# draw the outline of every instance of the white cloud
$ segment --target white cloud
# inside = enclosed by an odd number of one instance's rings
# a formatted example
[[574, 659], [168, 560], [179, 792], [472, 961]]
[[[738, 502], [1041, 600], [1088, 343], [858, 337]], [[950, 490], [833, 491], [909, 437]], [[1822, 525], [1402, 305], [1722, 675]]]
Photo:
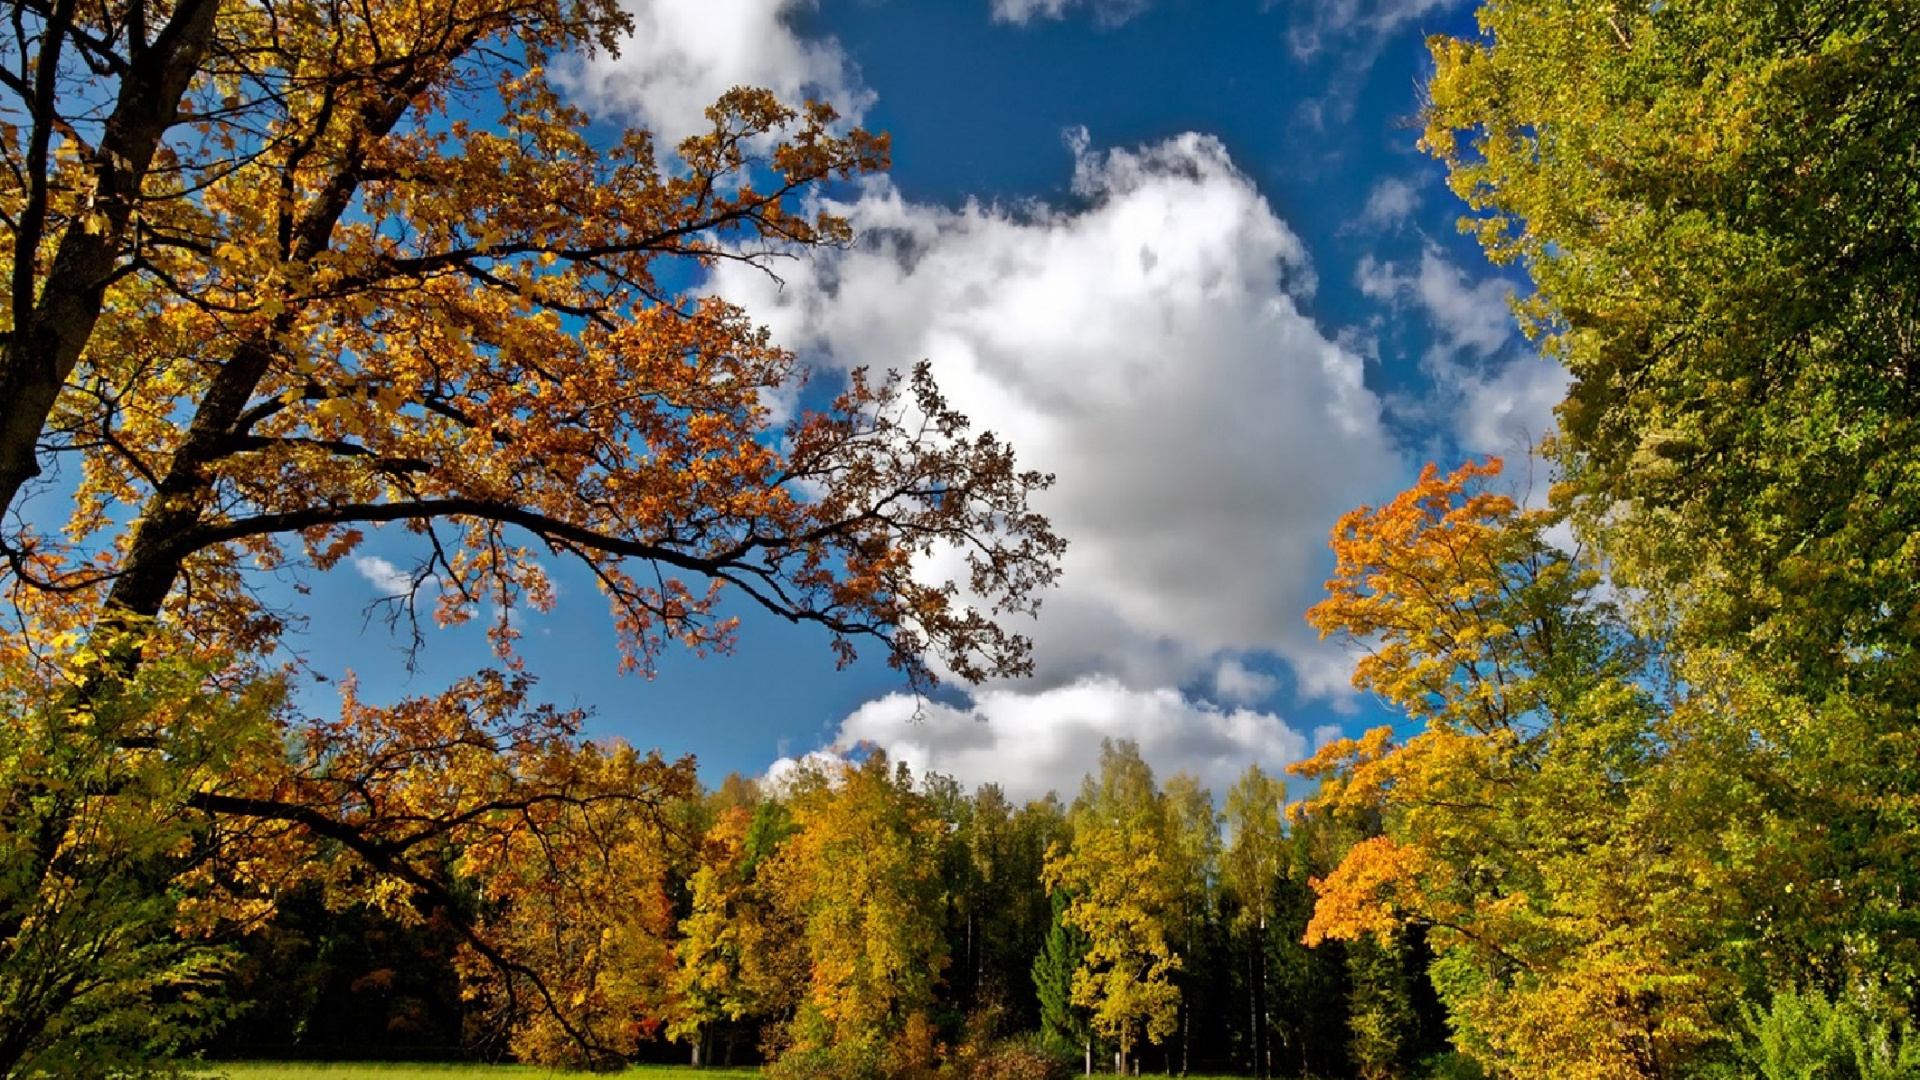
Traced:
[[1215, 695], [1221, 701], [1242, 704], [1249, 704], [1267, 697], [1278, 689], [1279, 683], [1273, 676], [1247, 668], [1238, 658], [1229, 657], [1221, 662], [1214, 672], [1213, 681]]
[[389, 560], [378, 556], [355, 556], [351, 560], [355, 570], [385, 598], [413, 596], [419, 585], [412, 573], [403, 570]]
[[[1289, 43], [1297, 58], [1310, 59], [1336, 40], [1371, 39], [1362, 45], [1361, 53], [1367, 65], [1377, 53], [1377, 42], [1415, 24], [1427, 16], [1459, 4], [1462, 0], [1287, 0], [1293, 11], [1294, 21], [1288, 32]], [[1282, 0], [1271, 0], [1269, 7]]]
[[1090, 9], [1096, 21], [1106, 26], [1119, 25], [1146, 9], [1149, 0], [992, 0], [992, 12], [994, 20], [1024, 25], [1036, 18], [1064, 19], [1071, 8], [1082, 7]]
[[1387, 177], [1377, 182], [1371, 191], [1355, 227], [1371, 231], [1390, 231], [1403, 225], [1420, 206], [1420, 192], [1409, 182], [1401, 178]]
[[1409, 270], [1396, 263], [1379, 261], [1370, 256], [1363, 257], [1356, 270], [1356, 283], [1364, 296], [1391, 304], [1411, 296], [1441, 336], [1440, 347], [1450, 351], [1469, 350], [1484, 355], [1492, 354], [1511, 342], [1516, 333], [1509, 302], [1514, 287], [1498, 277], [1470, 283], [1465, 272], [1448, 261], [1436, 248], [1428, 246], [1415, 269]]
[[1403, 469], [1380, 419], [1380, 403], [1362, 382], [1363, 359], [1319, 330], [1295, 302], [1314, 287], [1304, 248], [1214, 139], [1192, 133], [1140, 150], [1092, 154], [1076, 139], [1076, 212], [972, 205], [957, 211], [911, 204], [881, 179], [844, 211], [869, 241], [856, 251], [783, 269], [784, 289], [754, 273], [722, 269], [714, 287], [768, 324], [777, 338], [837, 366], [905, 367], [924, 357], [953, 405], [1010, 440], [1026, 464], [1057, 474], [1058, 484], [1037, 501], [1070, 543], [1063, 582], [1035, 626], [1039, 687], [1059, 687], [1096, 673], [1137, 689], [1182, 684], [1211, 671], [1218, 655], [1274, 654], [1289, 662], [1303, 693], [1344, 694], [1350, 659], [1320, 642], [1302, 620], [1323, 578], [1327, 531], [1342, 511], [1395, 488]]
[[849, 122], [856, 122], [875, 97], [861, 83], [847, 56], [835, 40], [803, 40], [788, 22], [795, 13], [813, 6], [814, 0], [622, 0], [634, 23], [633, 33], [621, 43], [619, 56], [600, 54], [582, 62], [566, 76], [596, 106], [631, 112], [668, 148], [685, 137], [708, 129], [704, 111], [729, 89], [741, 85], [767, 88], [792, 105], [809, 98], [831, 102]]
[[[1092, 677], [1037, 693], [983, 690], [969, 711], [896, 693], [866, 704], [844, 720], [832, 745], [840, 753], [866, 742], [884, 747], [892, 759], [907, 762], [917, 775], [932, 770], [955, 777], [968, 787], [995, 781], [1017, 802], [1039, 797], [1052, 789], [1071, 799], [1082, 776], [1097, 766], [1102, 738], [1134, 739], [1161, 780], [1181, 770], [1195, 775], [1219, 797], [1254, 763], [1274, 774], [1311, 753], [1310, 738], [1271, 713], [1239, 708], [1227, 709], [1187, 698], [1173, 689], [1131, 689], [1112, 679]], [[790, 757], [775, 764], [769, 778], [788, 776], [798, 765]]]
[[1487, 373], [1461, 372], [1453, 389], [1459, 399], [1455, 427], [1463, 447], [1473, 453], [1513, 455], [1534, 447], [1555, 425], [1553, 410], [1564, 399], [1572, 376], [1562, 364], [1529, 352]]
[[[1421, 360], [1432, 387], [1425, 399], [1407, 403], [1406, 411], [1449, 426], [1459, 449], [1474, 455], [1500, 454], [1517, 462], [1556, 426], [1553, 411], [1565, 395], [1571, 376], [1562, 365], [1534, 352], [1510, 349], [1520, 341], [1509, 304], [1513, 286], [1498, 277], [1475, 281], [1430, 245], [1412, 270], [1365, 256], [1356, 270], [1356, 283], [1364, 295], [1394, 306], [1412, 299], [1436, 332], [1436, 340]], [[1544, 476], [1521, 478], [1528, 499], [1544, 498]]]

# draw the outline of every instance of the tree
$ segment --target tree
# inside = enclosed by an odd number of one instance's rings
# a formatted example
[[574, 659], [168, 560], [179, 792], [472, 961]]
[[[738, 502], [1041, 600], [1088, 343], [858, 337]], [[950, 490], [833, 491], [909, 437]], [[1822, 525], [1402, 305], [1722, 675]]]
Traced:
[[[340, 720], [286, 720], [282, 752], [189, 800], [220, 836], [272, 837], [275, 874], [315, 843], [336, 844], [359, 869], [334, 875], [437, 918], [464, 912], [446, 875], [469, 844], [538, 860], [570, 847], [513, 842], [584, 824], [617, 803], [644, 814], [687, 781], [670, 766], [579, 747], [576, 715], [529, 707], [508, 611], [553, 601], [544, 557], [576, 560], [609, 596], [626, 663], [643, 669], [668, 642], [724, 649], [735, 626], [718, 605], [727, 591], [828, 634], [842, 663], [871, 640], [917, 685], [940, 667], [966, 679], [1025, 670], [1026, 641], [1001, 624], [1053, 578], [1061, 543], [1026, 503], [1045, 478], [1016, 470], [1009, 449], [947, 408], [927, 375], [853, 377], [831, 406], [776, 426], [764, 401], [803, 377], [795, 361], [724, 300], [679, 291], [721, 259], [758, 265], [849, 237], [844, 222], [794, 209], [817, 186], [885, 164], [885, 139], [840, 128], [826, 107], [788, 108], [761, 91], [733, 91], [711, 110], [712, 128], [662, 160], [643, 131], [605, 137], [555, 91], [547, 65], [569, 51], [611, 47], [627, 25], [617, 5], [599, 0], [430, 0], [423, 4], [76, 4], [30, 0], [18, 5], [0, 84], [23, 123], [0, 131], [8, 318], [0, 353], [0, 514], [72, 498], [67, 538], [42, 535], [16, 513], [3, 525], [10, 642], [45, 664], [84, 654], [90, 667], [61, 700], [77, 716], [179, 641], [219, 646], [236, 676], [265, 671], [290, 613], [265, 609], [246, 586], [250, 568], [333, 567], [386, 522], [421, 538], [413, 589], [390, 600], [398, 626], [416, 625], [423, 596], [443, 622], [467, 619], [493, 601], [505, 673], [476, 674], [440, 695], [377, 708], [348, 695]], [[560, 1015], [546, 976], [490, 929], [469, 924], [466, 947]], [[967, 582], [927, 583], [914, 575], [919, 555], [949, 545], [971, 553]], [[38, 855], [18, 873], [48, 881], [54, 864]], [[593, 1042], [589, 1028], [563, 1021], [569, 1040]], [[30, 912], [0, 926], [8, 941]]]
[[706, 1064], [711, 1025], [724, 1021], [737, 1021], [763, 1011], [749, 968], [767, 930], [747, 863], [746, 841], [753, 814], [743, 806], [733, 806], [722, 812], [707, 836], [689, 884], [691, 912], [679, 922], [680, 937], [673, 947], [677, 966], [672, 986], [678, 997], [675, 1020], [665, 1029], [669, 1037], [690, 1041], [694, 1066]]
[[[11, 650], [0, 650], [0, 799], [8, 826], [0, 834], [0, 917], [12, 931], [0, 944], [0, 1076], [112, 1077], [147, 1065], [152, 1056], [187, 1049], [231, 1011], [219, 988], [234, 956], [210, 934], [215, 918], [244, 918], [209, 867], [216, 837], [189, 805], [194, 794], [270, 744], [279, 683], [238, 684], [215, 691], [206, 681], [218, 658], [176, 655], [95, 698], [84, 716], [57, 707], [63, 689]], [[161, 731], [179, 732], [165, 757], [152, 750], [124, 755], [107, 750], [112, 741]], [[153, 888], [155, 878], [173, 882], [170, 889]]]
[[1171, 977], [1182, 967], [1171, 940], [1179, 895], [1164, 800], [1135, 743], [1104, 740], [1097, 780], [1089, 774], [1070, 814], [1071, 842], [1051, 849], [1043, 872], [1050, 889], [1069, 893], [1063, 921], [1087, 935], [1087, 951], [1072, 980], [1072, 1003], [1091, 1009], [1093, 1030], [1118, 1045], [1117, 1064], [1123, 1072], [1142, 1036], [1156, 1046], [1177, 1029], [1180, 995]]
[[1163, 793], [1167, 819], [1169, 875], [1174, 879], [1176, 906], [1172, 915], [1177, 953], [1181, 962], [1179, 1031], [1180, 1035], [1180, 1073], [1190, 1069], [1193, 1015], [1217, 1011], [1206, 1007], [1203, 979], [1218, 970], [1207, 952], [1217, 913], [1220, 848], [1219, 814], [1215, 811], [1212, 793], [1189, 774], [1182, 771], [1169, 778]]
[[[1757, 854], [1742, 838], [1741, 784], [1704, 798], [1676, 799], [1702, 758], [1724, 768], [1706, 727], [1690, 726], [1686, 693], [1596, 592], [1594, 569], [1542, 539], [1557, 514], [1522, 509], [1476, 484], [1499, 470], [1494, 461], [1443, 477], [1429, 465], [1416, 486], [1382, 507], [1355, 510], [1335, 529], [1336, 575], [1309, 618], [1322, 632], [1374, 643], [1354, 678], [1425, 724], [1403, 741], [1388, 726], [1329, 746], [1294, 770], [1322, 782], [1307, 810], [1347, 820], [1360, 838], [1315, 887], [1320, 895], [1305, 937], [1374, 943], [1357, 958], [1357, 1018], [1390, 1019], [1407, 1011], [1390, 942], [1409, 924], [1432, 929], [1435, 982], [1450, 1008], [1458, 1042], [1489, 1065], [1521, 1072], [1621, 1078], [1663, 1076], [1721, 1033], [1712, 1017], [1726, 984], [1712, 947], [1732, 934], [1735, 889], [1722, 890]], [[1374, 1074], [1398, 1051], [1379, 1022], [1355, 1030], [1362, 1063]]]
[[946, 835], [944, 825], [915, 788], [904, 765], [895, 773], [883, 751], [875, 750], [862, 762], [805, 780], [793, 797], [795, 831], [765, 870], [778, 900], [800, 924], [812, 973], [789, 1031], [788, 1054], [801, 1058], [818, 1055], [835, 1064], [832, 1071], [848, 1076], [875, 1065], [889, 1075], [931, 1065], [933, 1046], [930, 1012], [937, 980], [948, 961], [937, 855]]
[[1560, 5], [1502, 0], [1483, 5], [1477, 38], [1436, 40], [1424, 145], [1448, 165], [1452, 186], [1476, 212], [1470, 223], [1495, 260], [1523, 262], [1537, 290], [1523, 308], [1529, 325], [1575, 376], [1561, 412], [1561, 459], [1590, 529], [1631, 583], [1676, 601], [1689, 630], [1788, 667], [1792, 682], [1817, 696], [1863, 682], [1911, 715], [1916, 590], [1910, 547], [1920, 510], [1909, 475], [1919, 436], [1920, 306], [1910, 285], [1920, 271], [1920, 223], [1917, 219], [1920, 81], [1911, 2]]
[[1250, 1005], [1249, 1033], [1253, 1070], [1255, 1076], [1271, 1076], [1273, 1065], [1269, 1042], [1268, 953], [1276, 887], [1287, 866], [1287, 841], [1281, 819], [1287, 796], [1284, 781], [1269, 776], [1255, 764], [1228, 790], [1224, 820], [1231, 839], [1222, 861], [1222, 885], [1236, 903], [1234, 926], [1248, 942]]
[[[1668, 746], [1716, 748], [1688, 766], [1696, 783], [1754, 801], [1767, 825], [1744, 838], [1778, 877], [1739, 901], [1767, 931], [1737, 962], [1753, 1005], [1806, 987], [1830, 997], [1864, 986], [1911, 986], [1920, 949], [1904, 911], [1920, 874], [1912, 830], [1889, 824], [1886, 807], [1915, 804], [1912, 719], [1920, 702], [1913, 540], [1920, 515], [1914, 483], [1920, 314], [1912, 286], [1920, 261], [1916, 48], [1911, 2], [1564, 5], [1508, 0], [1483, 6], [1478, 36], [1437, 40], [1424, 144], [1445, 163], [1489, 254], [1524, 264], [1536, 287], [1523, 315], [1575, 378], [1560, 412], [1561, 498], [1582, 538], [1595, 545], [1646, 631], [1673, 655], [1676, 680], [1695, 690], [1669, 720]], [[1802, 871], [1845, 884], [1818, 915], [1797, 896]], [[1751, 931], [1722, 927], [1734, 941], [1751, 941]]]
[[1043, 1037], [1061, 1049], [1079, 1048], [1083, 1050], [1085, 1074], [1091, 1076], [1093, 1069], [1093, 1031], [1088, 1010], [1074, 1002], [1073, 995], [1074, 978], [1085, 960], [1089, 946], [1087, 935], [1065, 921], [1065, 916], [1071, 897], [1064, 891], [1055, 891], [1052, 900], [1053, 918], [1042, 949], [1033, 962], [1031, 973], [1040, 1005], [1040, 1030]]

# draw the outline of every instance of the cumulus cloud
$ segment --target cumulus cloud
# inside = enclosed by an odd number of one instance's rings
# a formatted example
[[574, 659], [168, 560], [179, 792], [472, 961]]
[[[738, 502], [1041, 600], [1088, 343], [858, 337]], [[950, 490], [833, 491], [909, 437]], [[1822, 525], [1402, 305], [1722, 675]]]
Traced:
[[754, 273], [722, 269], [715, 290], [744, 305], [782, 340], [827, 365], [903, 367], [925, 357], [952, 404], [1010, 440], [1027, 464], [1059, 477], [1037, 503], [1070, 542], [1063, 582], [1035, 627], [1039, 687], [1058, 688], [1097, 673], [1135, 690], [1186, 683], [1209, 673], [1217, 656], [1265, 653], [1287, 660], [1302, 692], [1343, 694], [1350, 661], [1312, 635], [1300, 615], [1317, 596], [1329, 527], [1345, 509], [1392, 488], [1403, 474], [1374, 395], [1363, 385], [1361, 357], [1320, 330], [1296, 303], [1314, 287], [1302, 244], [1212, 138], [1189, 134], [1143, 149], [1094, 153], [1075, 140], [1077, 210], [970, 205], [955, 211], [909, 203], [882, 179], [842, 207], [869, 242], [855, 251], [783, 269], [784, 287]]
[[1071, 9], [1081, 8], [1089, 9], [1098, 23], [1109, 26], [1121, 24], [1146, 9], [1149, 0], [992, 0], [992, 13], [994, 20], [1024, 25], [1037, 18], [1064, 19]]
[[1263, 699], [1273, 694], [1278, 688], [1278, 680], [1272, 676], [1249, 668], [1238, 658], [1229, 657], [1221, 662], [1213, 673], [1213, 687], [1216, 698], [1223, 702], [1247, 704]]
[[600, 54], [580, 62], [568, 75], [575, 89], [595, 105], [634, 114], [666, 147], [709, 128], [703, 113], [723, 92], [740, 85], [768, 88], [792, 104], [810, 98], [831, 103], [851, 122], [856, 122], [875, 97], [861, 83], [848, 57], [835, 40], [809, 40], [795, 33], [790, 18], [814, 5], [815, 0], [704, 0], [699, 4], [676, 0], [622, 0], [634, 23], [633, 33], [621, 43], [619, 55]]
[[[820, 762], [867, 742], [885, 748], [892, 759], [905, 762], [919, 775], [933, 770], [953, 777], [969, 787], [995, 781], [1016, 802], [1039, 797], [1051, 790], [1071, 799], [1082, 777], [1097, 766], [1101, 739], [1133, 739], [1161, 779], [1180, 771], [1194, 774], [1219, 797], [1253, 763], [1274, 774], [1311, 753], [1311, 739], [1272, 713], [1218, 706], [1189, 698], [1170, 688], [1134, 689], [1110, 678], [1091, 677], [1034, 694], [993, 688], [977, 694], [971, 710], [929, 702], [899, 693], [863, 705], [840, 725], [830, 752], [807, 755]], [[777, 782], [799, 766], [789, 757], [774, 765], [769, 778]]]
[[[1563, 398], [1572, 377], [1562, 365], [1537, 353], [1512, 348], [1520, 341], [1510, 308], [1511, 284], [1496, 277], [1477, 281], [1429, 245], [1414, 268], [1364, 257], [1357, 268], [1355, 282], [1364, 295], [1396, 307], [1412, 302], [1436, 332], [1433, 344], [1421, 361], [1432, 388], [1425, 400], [1409, 403], [1410, 411], [1424, 411], [1428, 419], [1448, 426], [1459, 449], [1470, 454], [1523, 455], [1554, 427], [1553, 410]], [[1541, 483], [1530, 486], [1531, 497], [1545, 494]]]
[[1572, 376], [1563, 365], [1537, 354], [1524, 354], [1488, 372], [1457, 371], [1453, 390], [1459, 399], [1455, 427], [1463, 448], [1478, 454], [1510, 454], [1533, 447], [1554, 427], [1554, 408], [1565, 398]]

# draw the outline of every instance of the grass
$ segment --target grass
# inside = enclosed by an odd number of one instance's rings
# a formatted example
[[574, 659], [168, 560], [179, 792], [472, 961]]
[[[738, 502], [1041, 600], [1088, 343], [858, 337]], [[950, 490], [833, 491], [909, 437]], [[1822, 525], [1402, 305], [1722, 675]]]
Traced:
[[[196, 1075], [210, 1079], [223, 1076], [231, 1080], [343, 1080], [363, 1076], [381, 1080], [508, 1080], [514, 1078], [584, 1077], [591, 1074], [567, 1073], [537, 1066], [509, 1065], [370, 1063], [303, 1063], [237, 1062], [212, 1065]], [[716, 1068], [694, 1069], [683, 1066], [635, 1066], [618, 1075], [633, 1080], [759, 1080], [762, 1074], [757, 1068]], [[1185, 1080], [1234, 1080], [1238, 1078], [1191, 1076]], [[1164, 1075], [1143, 1071], [1142, 1080]]]
[[[212, 1078], [225, 1076], [229, 1080], [343, 1080], [363, 1076], [384, 1080], [506, 1080], [588, 1075], [535, 1066], [511, 1065], [368, 1063], [339, 1062], [317, 1063], [235, 1062], [208, 1065], [198, 1076]], [[635, 1080], [758, 1080], [762, 1073], [756, 1068], [717, 1068], [695, 1069], [679, 1066], [644, 1066], [631, 1068], [620, 1075]]]

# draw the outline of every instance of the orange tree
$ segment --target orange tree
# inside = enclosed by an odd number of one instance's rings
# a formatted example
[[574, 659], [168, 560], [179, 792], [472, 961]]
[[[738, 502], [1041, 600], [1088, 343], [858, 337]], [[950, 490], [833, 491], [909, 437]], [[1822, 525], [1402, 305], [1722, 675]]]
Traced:
[[[420, 538], [419, 589], [394, 601], [408, 618], [418, 595], [436, 596], [441, 621], [553, 598], [542, 558], [582, 565], [610, 600], [626, 664], [644, 669], [667, 643], [725, 649], [735, 625], [718, 606], [730, 591], [785, 619], [821, 626], [844, 664], [868, 641], [918, 685], [942, 668], [970, 679], [1025, 670], [1026, 641], [1003, 625], [1053, 579], [1061, 544], [1027, 500], [1047, 479], [1016, 469], [1010, 450], [948, 408], [925, 373], [852, 378], [826, 409], [777, 425], [767, 402], [799, 385], [802, 370], [736, 307], [685, 288], [721, 259], [759, 265], [850, 237], [844, 221], [795, 209], [816, 185], [885, 165], [885, 139], [840, 127], [827, 107], [790, 108], [755, 90], [731, 91], [710, 112], [711, 128], [664, 158], [643, 131], [609, 134], [557, 95], [548, 65], [618, 41], [626, 17], [605, 0], [376, 0], [372, 3], [22, 0], [0, 57], [6, 290], [0, 351], [0, 544], [8, 596], [7, 650], [76, 718], [170, 648], [203, 651], [229, 679], [264, 675], [288, 614], [263, 605], [247, 586], [253, 568], [331, 567], [357, 550], [368, 528], [394, 522]], [[218, 836], [258, 843], [226, 860], [226, 891], [267, 896], [286, 875], [316, 873], [311, 844], [344, 855], [336, 883], [460, 925], [470, 949], [593, 1058], [619, 1049], [573, 1018], [540, 965], [579, 968], [566, 949], [519, 953], [505, 922], [465, 912], [447, 881], [465, 852], [544, 863], [585, 850], [607, 868], [650, 859], [602, 845], [512, 840], [596, 827], [610, 801], [653, 805], [686, 789], [689, 768], [581, 746], [577, 716], [529, 707], [506, 616], [491, 629], [507, 673], [480, 673], [438, 696], [385, 707], [351, 700], [338, 719], [275, 714], [280, 748], [178, 797]], [[29, 880], [55, 875], [78, 818], [42, 815], [16, 873]], [[915, 575], [917, 557], [939, 547], [968, 552], [968, 581], [928, 582]], [[105, 742], [115, 754], [163, 750], [188, 733], [165, 728]], [[50, 506], [74, 508], [63, 536], [35, 529]], [[0, 953], [35, 913], [0, 914]], [[22, 1021], [21, 1040], [47, 1038], [46, 1020]], [[546, 881], [544, 872], [495, 870], [501, 880]], [[61, 738], [103, 738], [76, 723]]]

